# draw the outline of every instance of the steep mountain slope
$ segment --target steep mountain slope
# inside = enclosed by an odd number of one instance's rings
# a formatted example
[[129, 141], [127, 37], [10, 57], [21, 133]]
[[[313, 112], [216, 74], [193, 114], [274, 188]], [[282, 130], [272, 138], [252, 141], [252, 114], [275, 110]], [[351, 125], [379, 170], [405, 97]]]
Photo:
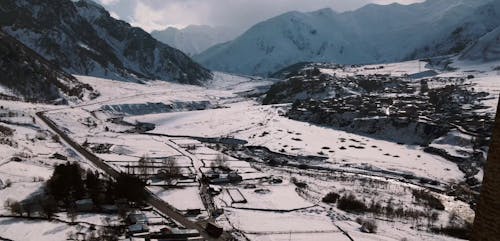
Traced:
[[[426, 42], [423, 38], [423, 46], [416, 49], [408, 58], [411, 59], [457, 53], [463, 50], [469, 45], [492, 30], [500, 26], [500, 1], [483, 0], [473, 1], [461, 0], [456, 4], [448, 8], [440, 17], [439, 21], [422, 30], [430, 40]], [[446, 3], [446, 0], [434, 0], [434, 1]]]
[[460, 52], [470, 43], [500, 25], [500, 1], [488, 0], [469, 1], [465, 0], [429, 0], [423, 3], [404, 5], [397, 4], [385, 5], [370, 4], [355, 11], [337, 13], [329, 9], [324, 9], [310, 13], [290, 12], [257, 24], [233, 41], [215, 46], [194, 58], [210, 69], [240, 73], [266, 75], [291, 64], [299, 62], [334, 62], [348, 64], [388, 62]]
[[141, 29], [132, 27], [128, 23], [112, 18], [106, 10], [90, 0], [83, 0], [76, 2], [69, 0], [54, 0], [48, 1], [26, 0], [9, 0], [0, 2], [0, 9], [2, 29], [10, 34], [38, 53], [70, 73], [124, 80], [157, 79], [198, 84], [211, 77], [211, 73], [193, 61], [180, 51], [158, 41]]
[[210, 47], [223, 42], [229, 41], [235, 38], [237, 34], [235, 31], [229, 28], [221, 27], [213, 27], [205, 25], [190, 25], [182, 29], [171, 27], [166, 28], [165, 30], [157, 31], [153, 31], [151, 35], [158, 40], [162, 42], [178, 49], [189, 55], [193, 55], [201, 53]]
[[0, 85], [7, 89], [7, 93], [3, 90], [4, 94], [0, 94], [0, 98], [15, 99], [22, 99], [28, 101], [40, 102], [63, 103], [69, 100], [78, 100], [95, 97], [97, 94], [90, 85], [80, 83], [72, 76], [56, 68], [53, 65], [12, 37], [0, 30], [0, 69], [2, 74], [0, 76]]
[[345, 59], [349, 61], [368, 58], [364, 48], [355, 48], [363, 45], [354, 37], [349, 38], [350, 31], [336, 21], [337, 14], [329, 9], [325, 9], [312, 13], [290, 12], [258, 24], [233, 41], [215, 46], [195, 57], [199, 62], [212, 69], [247, 74], [258, 74], [265, 75], [276, 70], [297, 62], [316, 61], [328, 61], [332, 59]]
[[499, 27], [482, 37], [472, 45], [463, 51], [460, 56], [460, 59], [466, 60], [479, 61], [493, 61], [500, 60], [500, 27]]

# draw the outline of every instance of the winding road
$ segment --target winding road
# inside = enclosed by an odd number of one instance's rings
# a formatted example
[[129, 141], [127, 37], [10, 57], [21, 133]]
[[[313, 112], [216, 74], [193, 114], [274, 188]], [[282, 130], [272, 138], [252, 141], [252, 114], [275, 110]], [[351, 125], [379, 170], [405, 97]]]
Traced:
[[[205, 240], [213, 241], [222, 240], [226, 240], [230, 235], [225, 232], [221, 238], [211, 237], [205, 230], [203, 226], [188, 219], [172, 206], [164, 201], [160, 199], [146, 188], [144, 189], [147, 194], [147, 203], [156, 209], [164, 215], [174, 220], [189, 229], [196, 229]], [[55, 133], [71, 147], [82, 156], [113, 178], [116, 178], [121, 174], [110, 166], [103, 160], [87, 150], [70, 138], [64, 131], [60, 130], [54, 122], [45, 116], [45, 112], [37, 112], [36, 116], [42, 121]]]

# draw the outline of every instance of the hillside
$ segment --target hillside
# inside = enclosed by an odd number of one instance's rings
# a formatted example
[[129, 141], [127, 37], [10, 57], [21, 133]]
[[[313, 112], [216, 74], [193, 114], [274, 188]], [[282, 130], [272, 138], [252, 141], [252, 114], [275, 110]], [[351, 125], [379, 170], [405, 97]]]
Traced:
[[495, 61], [500, 60], [500, 27], [497, 28], [484, 36], [477, 41], [472, 45], [466, 49], [461, 53], [460, 58], [464, 60], [489, 61]]
[[32, 49], [64, 70], [70, 73], [130, 81], [139, 81], [143, 79], [157, 79], [184, 83], [199, 84], [212, 77], [211, 73], [193, 61], [180, 51], [158, 41], [141, 29], [132, 27], [128, 23], [112, 18], [104, 8], [89, 0], [74, 1], [68, 0], [40, 1], [29, 0], [13, 1], [9, 0], [0, 2], [0, 13], [3, 17], [0, 21], [3, 30], [19, 40]]
[[3, 87], [0, 95], [0, 99], [17, 100], [19, 99], [32, 102], [64, 103], [69, 100], [73, 101], [87, 99], [95, 97], [97, 94], [90, 85], [81, 83], [72, 76], [56, 68], [40, 56], [7, 34], [0, 30], [0, 69], [2, 73], [0, 76], [0, 85]]
[[194, 58], [207, 67], [214, 70], [248, 74], [267, 75], [289, 65], [299, 62], [332, 62], [347, 64], [380, 63], [458, 53], [471, 43], [500, 25], [500, 2], [489, 0], [472, 1], [458, 0], [429, 0], [423, 3], [404, 5], [397, 4], [383, 5], [370, 4], [357, 10], [341, 13], [334, 12], [330, 8], [307, 13], [299, 12], [289, 12], [257, 24], [233, 41], [212, 47]]

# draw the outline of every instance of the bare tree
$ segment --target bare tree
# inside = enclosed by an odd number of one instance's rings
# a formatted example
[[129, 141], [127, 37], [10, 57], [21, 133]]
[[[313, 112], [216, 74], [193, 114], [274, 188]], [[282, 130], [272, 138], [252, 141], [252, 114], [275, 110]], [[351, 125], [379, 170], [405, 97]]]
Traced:
[[221, 169], [228, 169], [226, 157], [224, 154], [218, 154], [216, 158], [212, 164], [212, 168], [215, 167], [217, 167]]
[[174, 179], [179, 176], [180, 173], [179, 168], [174, 158], [167, 158], [165, 161], [165, 167], [164, 165], [163, 179], [167, 181], [170, 180]]
[[149, 161], [146, 155], [144, 155], [139, 159], [138, 163], [139, 169], [139, 173], [143, 175], [147, 175], [148, 173], [148, 167]]
[[28, 217], [31, 217], [33, 213], [34, 213], [36, 208], [34, 203], [32, 202], [28, 202], [22, 205], [23, 207], [22, 206], [23, 211], [25, 211], [26, 212]]
[[42, 214], [43, 214], [50, 220], [53, 218], [58, 209], [56, 200], [51, 196], [46, 196], [41, 202], [41, 208]]
[[17, 215], [22, 216], [23, 214], [23, 205], [19, 202], [15, 200], [8, 198], [4, 203], [4, 207], [10, 211], [13, 215]]
[[434, 211], [434, 212], [431, 213], [429, 219], [431, 225], [434, 226], [434, 225], [439, 219], [439, 213]]
[[77, 219], [78, 215], [76, 211], [73, 207], [71, 207], [67, 209], [67, 214], [66, 212], [67, 217], [73, 225]]

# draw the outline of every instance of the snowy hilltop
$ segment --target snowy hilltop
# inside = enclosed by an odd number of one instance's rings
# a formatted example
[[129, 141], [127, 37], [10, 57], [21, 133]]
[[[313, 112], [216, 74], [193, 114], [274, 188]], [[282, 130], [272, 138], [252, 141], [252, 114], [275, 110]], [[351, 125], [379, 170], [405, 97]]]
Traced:
[[335, 62], [345, 64], [374, 63], [389, 62], [457, 53], [476, 40], [500, 25], [500, 2], [489, 0], [470, 1], [460, 0], [429, 0], [425, 2], [408, 5], [393, 4], [383, 5], [370, 4], [357, 10], [339, 13], [327, 8], [310, 13], [297, 12], [289, 12], [262, 22], [255, 25], [239, 37], [230, 42], [217, 45], [196, 56], [194, 58], [209, 69], [247, 74], [267, 75], [289, 65], [299, 62]]

